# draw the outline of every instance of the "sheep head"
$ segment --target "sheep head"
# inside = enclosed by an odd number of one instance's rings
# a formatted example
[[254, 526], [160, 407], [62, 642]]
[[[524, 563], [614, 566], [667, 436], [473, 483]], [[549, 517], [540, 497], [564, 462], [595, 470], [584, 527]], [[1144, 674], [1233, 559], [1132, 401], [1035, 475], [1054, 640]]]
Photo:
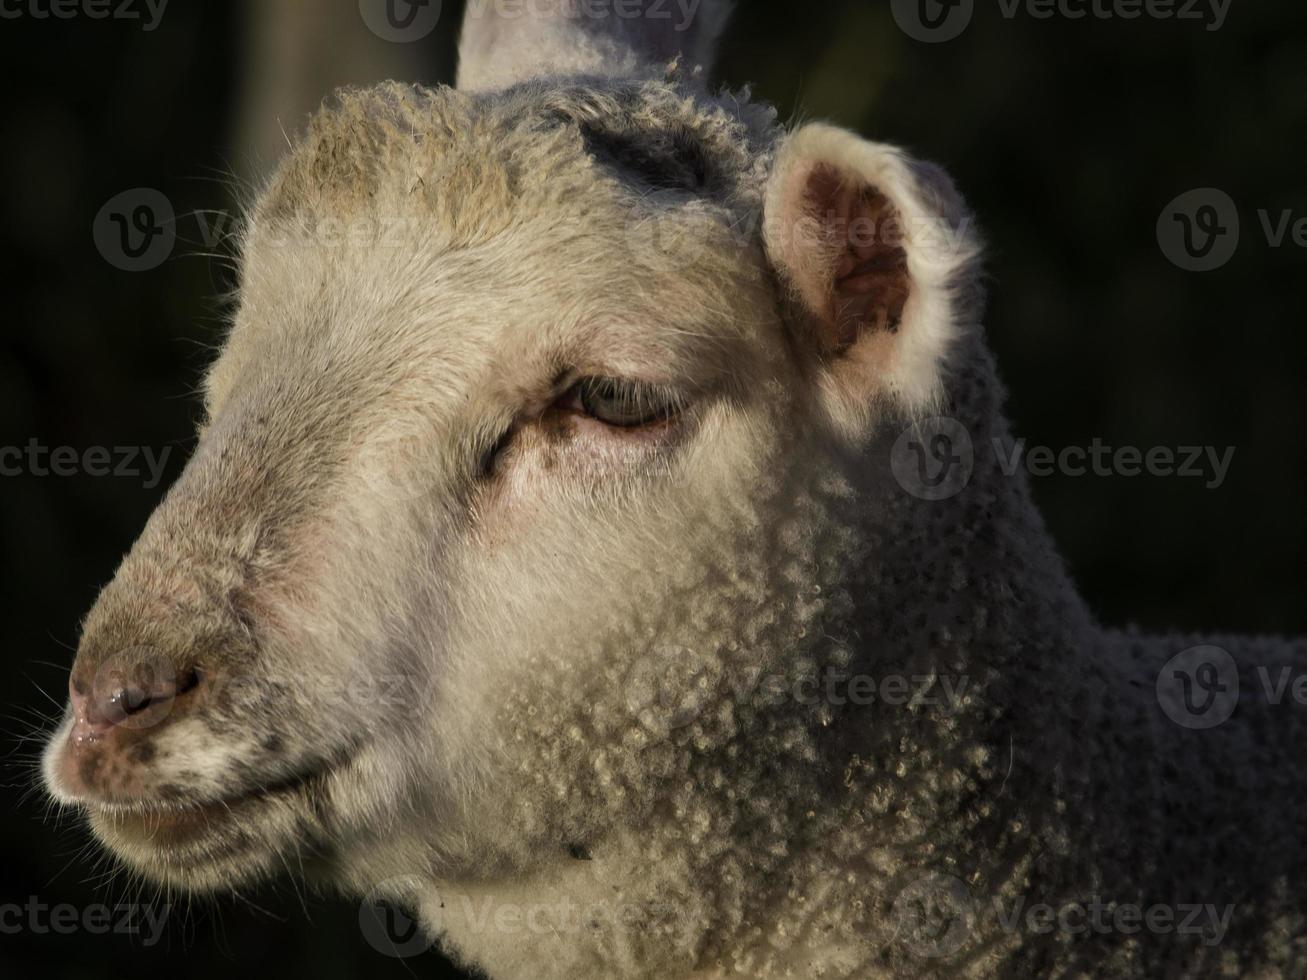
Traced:
[[[799, 679], [862, 656], [860, 630], [898, 602], [895, 555], [920, 543], [922, 502], [894, 483], [888, 453], [904, 426], [950, 397], [954, 362], [985, 363], [977, 337], [976, 242], [947, 178], [896, 150], [817, 122], [787, 132], [745, 94], [710, 94], [695, 71], [648, 67], [637, 38], [608, 36], [592, 62], [542, 56], [533, 77], [512, 77], [514, 32], [469, 27], [460, 89], [387, 86], [343, 94], [320, 112], [252, 209], [241, 251], [239, 307], [206, 381], [204, 421], [194, 455], [89, 615], [71, 678], [71, 709], [46, 752], [46, 779], [55, 798], [85, 808], [96, 834], [119, 857], [151, 877], [196, 889], [224, 888], [301, 860], [310, 872], [360, 889], [400, 872], [442, 880], [527, 879], [674, 812], [690, 850], [725, 819], [752, 819], [784, 838], [783, 813], [822, 806], [826, 777], [775, 782], [787, 758], [792, 772], [820, 756], [832, 709], [768, 695], [759, 678]], [[980, 418], [994, 409], [987, 394], [970, 407]], [[677, 860], [668, 843], [646, 863]]]

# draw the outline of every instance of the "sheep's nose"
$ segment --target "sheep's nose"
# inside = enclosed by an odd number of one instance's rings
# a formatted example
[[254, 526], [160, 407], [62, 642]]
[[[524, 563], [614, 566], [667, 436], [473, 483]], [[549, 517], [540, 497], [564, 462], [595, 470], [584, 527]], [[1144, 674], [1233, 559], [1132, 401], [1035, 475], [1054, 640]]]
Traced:
[[178, 671], [157, 668], [141, 670], [131, 674], [104, 672], [90, 679], [74, 676], [70, 678], [69, 693], [74, 718], [73, 745], [99, 739], [115, 728], [136, 729], [151, 727], [158, 724], [168, 717], [199, 688], [202, 678], [200, 671], [194, 668]]

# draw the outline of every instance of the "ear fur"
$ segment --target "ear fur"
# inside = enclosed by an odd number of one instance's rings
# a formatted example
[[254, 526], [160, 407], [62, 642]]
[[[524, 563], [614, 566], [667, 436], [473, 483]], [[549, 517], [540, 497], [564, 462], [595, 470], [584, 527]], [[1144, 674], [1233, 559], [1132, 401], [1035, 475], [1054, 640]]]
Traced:
[[941, 401], [948, 351], [979, 313], [975, 282], [980, 247], [962, 203], [947, 176], [936, 166], [914, 161], [897, 148], [864, 140], [849, 131], [816, 122], [789, 134], [778, 151], [764, 198], [764, 240], [768, 255], [787, 292], [801, 346], [816, 358], [826, 407], [836, 419], [853, 430], [865, 428], [878, 404], [888, 403], [910, 416], [925, 414]]

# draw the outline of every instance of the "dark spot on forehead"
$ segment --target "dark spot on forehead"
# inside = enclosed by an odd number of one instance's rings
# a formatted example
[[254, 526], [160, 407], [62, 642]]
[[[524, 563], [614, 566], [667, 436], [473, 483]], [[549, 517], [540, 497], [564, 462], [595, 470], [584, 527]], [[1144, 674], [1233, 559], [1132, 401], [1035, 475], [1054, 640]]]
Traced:
[[263, 739], [262, 746], [265, 751], [271, 753], [279, 753], [284, 750], [285, 740], [280, 734], [274, 733], [267, 736]]
[[588, 153], [601, 163], [622, 172], [655, 190], [679, 190], [701, 193], [709, 188], [713, 172], [708, 151], [687, 127], [677, 126], [663, 133], [613, 131], [590, 124], [582, 127], [582, 136]]

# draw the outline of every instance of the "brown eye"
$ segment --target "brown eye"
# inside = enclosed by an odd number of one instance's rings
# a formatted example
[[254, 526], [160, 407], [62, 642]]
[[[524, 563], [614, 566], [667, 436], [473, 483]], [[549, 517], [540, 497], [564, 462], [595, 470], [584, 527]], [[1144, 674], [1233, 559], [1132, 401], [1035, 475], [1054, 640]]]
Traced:
[[611, 426], [626, 428], [648, 425], [668, 420], [679, 411], [680, 406], [674, 395], [654, 385], [615, 378], [602, 377], [584, 379], [575, 386], [572, 393], [575, 402], [583, 413]]

